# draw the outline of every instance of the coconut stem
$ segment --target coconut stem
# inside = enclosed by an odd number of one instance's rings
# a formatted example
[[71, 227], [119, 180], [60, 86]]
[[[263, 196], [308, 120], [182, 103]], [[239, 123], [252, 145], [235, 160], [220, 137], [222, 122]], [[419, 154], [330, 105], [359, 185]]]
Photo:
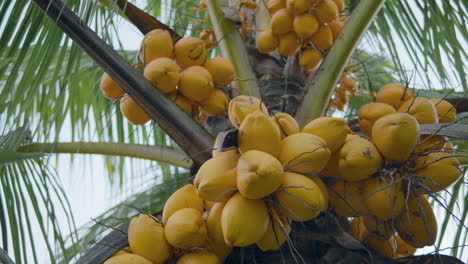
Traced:
[[113, 143], [81, 142], [61, 142], [59, 143], [34, 143], [22, 146], [16, 150], [20, 152], [46, 153], [95, 154], [111, 155], [120, 156], [140, 158], [156, 161], [188, 169], [191, 167], [192, 163], [191, 159], [181, 150], [163, 146], [156, 146], [137, 144]]
[[241, 37], [238, 28], [225, 12], [231, 12], [237, 14], [237, 12], [234, 7], [230, 6], [227, 0], [207, 0], [208, 12], [223, 56], [227, 58], [234, 66], [235, 75], [237, 79], [235, 82], [235, 88], [242, 94], [253, 96], [260, 98], [260, 92], [255, 74], [249, 61], [249, 56], [247, 50]]
[[385, 1], [386, 0], [361, 0], [352, 13], [341, 32], [328, 53], [315, 75], [310, 75], [307, 80], [306, 85], [307, 92], [301, 105], [295, 117], [301, 127], [314, 119], [324, 115], [326, 108], [336, 84], [345, 66], [366, 30], [370, 25]]

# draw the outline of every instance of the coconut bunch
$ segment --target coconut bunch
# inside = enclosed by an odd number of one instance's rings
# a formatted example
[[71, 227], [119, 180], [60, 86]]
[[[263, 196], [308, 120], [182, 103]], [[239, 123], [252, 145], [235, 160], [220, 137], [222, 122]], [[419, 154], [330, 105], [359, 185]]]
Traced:
[[271, 15], [271, 27], [260, 32], [257, 38], [257, 47], [260, 53], [270, 53], [277, 49], [280, 55], [285, 56], [292, 56], [300, 51], [300, 58], [299, 62], [305, 71], [309, 71], [315, 69], [322, 61], [324, 52], [329, 49], [343, 27], [343, 23], [340, 18], [345, 7], [343, 0], [268, 0], [267, 7]]
[[328, 109], [332, 107], [340, 111], [343, 111], [345, 106], [349, 101], [349, 95], [355, 95], [358, 90], [358, 86], [356, 78], [352, 77], [349, 71], [345, 71], [341, 76], [337, 86], [334, 93], [333, 97], [328, 105]]
[[[419, 248], [433, 244], [437, 235], [437, 223], [432, 209], [425, 195], [445, 190], [461, 176], [458, 160], [453, 156], [453, 147], [448, 139], [438, 135], [420, 136], [419, 125], [426, 123], [436, 123], [440, 118], [446, 122], [454, 122], [455, 110], [448, 102], [438, 99], [439, 112], [431, 100], [412, 97], [405, 86], [397, 84], [391, 84], [382, 88], [376, 96], [376, 103], [365, 105], [359, 111], [360, 126], [366, 138], [355, 135], [348, 135], [344, 144], [332, 157], [326, 167], [321, 173], [323, 177], [332, 177], [337, 180], [329, 189], [331, 206], [337, 214], [346, 217], [356, 217], [362, 233], [354, 232], [355, 236], [369, 246], [390, 257], [401, 257], [402, 253], [398, 249], [402, 239], [406, 244], [401, 248]], [[452, 119], [446, 119], [449, 112]]]
[[[196, 118], [202, 115], [219, 115], [226, 112], [229, 100], [222, 89], [234, 80], [234, 67], [228, 60], [222, 57], [207, 59], [208, 55], [205, 44], [201, 39], [194, 37], [185, 37], [174, 43], [169, 31], [157, 29], [148, 33], [142, 41], [140, 51], [140, 58], [144, 66], [144, 76], [158, 89], [164, 93], [176, 104], [186, 112]], [[123, 115], [132, 123], [136, 125], [144, 124], [150, 120], [149, 115], [128, 95], [124, 93], [122, 88], [105, 73], [101, 82], [101, 90], [107, 98], [120, 100], [120, 108]]]

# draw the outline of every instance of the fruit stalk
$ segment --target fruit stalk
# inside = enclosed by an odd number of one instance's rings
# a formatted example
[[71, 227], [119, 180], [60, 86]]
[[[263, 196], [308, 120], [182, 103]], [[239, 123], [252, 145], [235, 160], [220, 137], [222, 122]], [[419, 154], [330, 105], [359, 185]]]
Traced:
[[97, 154], [121, 156], [147, 159], [189, 169], [192, 163], [189, 157], [181, 150], [168, 147], [137, 144], [113, 143], [81, 142], [62, 142], [58, 143], [34, 143], [17, 148], [19, 152], [48, 153], [68, 153], [73, 154], [77, 153], [82, 154]]
[[55, 23], [107, 72], [145, 111], [197, 164], [201, 164], [211, 157], [211, 149], [214, 139], [202, 126], [175, 104], [170, 99], [157, 89], [139, 73], [115, 51], [113, 50], [88, 27], [81, 20], [78, 16], [69, 9], [59, 0], [34, 0], [38, 7], [42, 9], [51, 19]]
[[326, 56], [317, 73], [308, 77], [306, 84], [306, 88], [307, 92], [301, 105], [295, 117], [301, 127], [314, 119], [324, 115], [328, 103], [338, 80], [346, 64], [356, 47], [359, 41], [370, 25], [385, 1], [386, 0], [361, 0], [352, 13], [341, 32]]
[[241, 94], [248, 95], [260, 98], [260, 92], [255, 75], [249, 60], [249, 55], [240, 34], [237, 26], [228, 18], [223, 10], [232, 11], [234, 10], [226, 0], [207, 0], [208, 11], [215, 33], [217, 37], [222, 54], [222, 56], [226, 58], [234, 65], [235, 75], [236, 76], [235, 87], [239, 92]]

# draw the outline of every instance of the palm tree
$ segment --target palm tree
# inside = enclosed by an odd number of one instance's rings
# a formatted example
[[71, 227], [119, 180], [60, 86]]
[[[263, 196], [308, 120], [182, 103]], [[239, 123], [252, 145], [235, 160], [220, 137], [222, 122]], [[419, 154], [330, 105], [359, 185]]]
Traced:
[[[125, 50], [119, 44], [111, 48], [104, 43], [120, 43], [125, 37], [115, 35], [116, 18], [123, 16], [143, 33], [155, 28], [172, 29], [177, 36], [195, 35], [197, 27], [189, 23], [207, 16], [187, 9], [197, 7], [198, 1], [184, 0], [162, 1], [146, 1], [145, 12], [124, 1], [65, 1], [65, 6], [58, 0], [5, 0], [0, 3], [0, 88], [0, 173], [0, 231], [2, 235], [0, 259], [8, 263], [6, 252], [18, 263], [39, 262], [35, 239], [39, 233], [53, 263], [68, 263], [85, 253], [112, 226], [127, 222], [124, 218], [137, 214], [134, 207], [116, 206], [97, 218], [96, 225], [79, 230], [74, 223], [72, 210], [47, 153], [85, 153], [132, 157], [157, 161], [156, 172], [163, 178], [146, 191], [134, 194], [129, 200], [122, 202], [152, 213], [161, 209], [165, 199], [194, 173], [200, 165], [210, 157], [214, 136], [159, 92], [127, 62], [137, 62], [137, 52]], [[465, 45], [468, 34], [465, 27], [467, 2], [458, 0], [443, 1], [365, 0], [349, 0], [347, 4], [350, 17], [340, 39], [334, 44], [316, 75], [303, 80], [298, 89], [307, 91], [304, 97], [292, 104], [297, 118], [302, 124], [322, 115], [337, 81], [349, 57], [356, 61], [362, 94], [352, 98], [345, 115], [351, 120], [361, 105], [371, 100], [371, 95], [385, 84], [396, 80], [405, 83], [414, 82], [420, 94], [443, 98], [455, 98], [459, 112], [466, 112], [467, 72]], [[268, 65], [272, 59], [259, 56], [240, 39], [232, 18], [226, 15], [221, 7], [227, 0], [208, 1], [209, 15], [217, 35], [232, 36], [220, 42], [220, 52], [234, 63], [239, 80], [254, 80], [264, 72], [254, 72], [249, 57], [258, 65]], [[335, 219], [324, 216], [321, 221], [329, 224], [324, 226], [317, 222], [297, 227], [300, 232], [316, 236], [329, 232], [328, 236], [296, 245], [298, 252], [322, 256], [325, 251], [332, 249], [335, 257], [351, 261], [365, 257], [363, 253], [356, 254], [346, 243], [346, 234]], [[443, 239], [452, 239], [451, 255], [461, 257], [468, 234], [466, 227], [460, 223], [453, 236], [446, 232], [450, 222], [465, 223], [468, 213], [466, 185], [461, 179], [444, 198], [444, 213], [438, 216], [442, 223], [438, 247]], [[154, 121], [150, 126], [132, 127], [116, 111], [118, 105], [99, 96], [98, 85], [102, 72], [99, 67], [105, 70], [141, 105]], [[264, 86], [251, 81], [237, 81], [233, 86], [242, 94], [259, 95], [269, 91], [272, 95], [264, 100], [285, 96], [283, 87], [266, 82]], [[104, 258], [123, 245], [125, 228], [124, 224], [94, 247], [85, 257], [98, 253]], [[125, 164], [124, 159], [108, 157], [105, 165], [112, 168], [110, 183], [115, 184], [114, 175], [118, 175], [119, 188], [131, 179], [123, 171], [142, 165], [137, 163]], [[252, 252], [259, 258], [268, 263], [281, 258], [281, 253], [263, 254]], [[457, 145], [462, 154], [468, 147], [465, 142], [458, 140]], [[167, 17], [167, 26], [148, 14]], [[67, 223], [57, 222], [57, 214], [66, 215]], [[252, 253], [236, 251], [234, 258]], [[313, 243], [319, 252], [307, 250]], [[452, 131], [457, 136], [467, 139], [465, 134]], [[465, 114], [460, 113], [458, 118], [463, 124]], [[63, 230], [78, 230], [68, 235]], [[284, 61], [277, 71], [282, 72]], [[374, 260], [379, 261], [379, 256], [374, 254]], [[387, 51], [379, 55], [376, 50]]]

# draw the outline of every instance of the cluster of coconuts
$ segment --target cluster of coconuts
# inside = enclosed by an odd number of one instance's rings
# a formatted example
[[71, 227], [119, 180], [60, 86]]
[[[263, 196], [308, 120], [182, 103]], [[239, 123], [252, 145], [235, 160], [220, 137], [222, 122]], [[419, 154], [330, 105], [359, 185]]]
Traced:
[[356, 79], [350, 76], [348, 72], [344, 72], [341, 76], [338, 85], [335, 90], [334, 95], [330, 102], [328, 106], [328, 109], [332, 107], [340, 111], [344, 111], [345, 106], [349, 101], [349, 97], [348, 99], [349, 94], [354, 95], [355, 95], [358, 90], [358, 85]]
[[305, 71], [313, 70], [320, 64], [323, 58], [323, 52], [329, 49], [340, 32], [343, 27], [343, 23], [340, 19], [340, 15], [343, 11], [345, 7], [343, 0], [268, 0], [267, 7], [271, 15], [271, 28], [261, 31], [257, 38], [257, 47], [260, 53], [270, 53], [277, 49], [280, 55], [285, 56], [293, 56], [300, 50], [300, 58], [299, 62]]
[[[194, 37], [186, 37], [179, 40], [174, 45], [172, 37], [167, 30], [157, 29], [146, 34], [141, 44], [140, 53], [140, 58], [144, 66], [144, 76], [186, 112], [196, 118], [201, 114], [212, 115], [219, 115], [226, 112], [229, 100], [222, 88], [234, 81], [234, 67], [228, 60], [222, 57], [207, 59], [208, 55], [205, 44], [201, 39]], [[123, 115], [132, 123], [136, 125], [144, 124], [150, 120], [149, 116], [129, 95], [125, 94], [122, 88], [104, 72], [101, 82], [101, 90], [107, 98], [120, 100], [120, 108]]]
[[389, 257], [397, 258], [413, 254], [415, 249], [434, 244], [437, 234], [437, 220], [425, 195], [445, 190], [462, 175], [451, 143], [447, 138], [438, 135], [420, 136], [418, 125], [437, 122], [450, 123], [455, 121], [456, 110], [449, 102], [439, 99], [427, 99], [411, 96], [408, 88], [400, 84], [390, 84], [383, 87], [376, 95], [376, 102], [365, 105], [359, 110], [359, 122], [361, 130], [368, 138], [364, 138], [354, 135], [348, 135], [341, 149], [333, 155], [326, 167], [322, 172], [322, 177], [332, 177], [338, 179], [329, 190], [330, 204], [337, 214], [346, 217], [355, 217], [352, 221], [352, 234], [363, 243]]

